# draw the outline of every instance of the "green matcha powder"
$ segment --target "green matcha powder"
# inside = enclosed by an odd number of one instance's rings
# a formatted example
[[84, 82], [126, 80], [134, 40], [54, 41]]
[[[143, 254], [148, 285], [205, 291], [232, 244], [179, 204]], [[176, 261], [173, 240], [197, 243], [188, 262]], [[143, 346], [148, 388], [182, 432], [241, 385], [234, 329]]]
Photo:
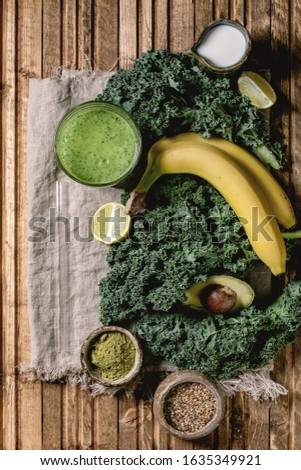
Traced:
[[136, 353], [135, 347], [131, 339], [125, 334], [118, 332], [111, 332], [109, 333], [103, 333], [93, 347], [91, 351], [91, 363], [95, 366], [102, 377], [114, 381], [118, 380], [126, 376], [131, 371], [134, 366]]

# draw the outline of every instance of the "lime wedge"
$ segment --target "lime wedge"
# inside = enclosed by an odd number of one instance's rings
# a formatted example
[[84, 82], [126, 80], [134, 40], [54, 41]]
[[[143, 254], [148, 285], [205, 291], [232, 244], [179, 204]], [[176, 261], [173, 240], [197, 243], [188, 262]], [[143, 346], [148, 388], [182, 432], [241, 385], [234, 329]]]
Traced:
[[111, 245], [122, 241], [129, 233], [131, 222], [131, 217], [125, 213], [125, 207], [121, 204], [114, 202], [110, 202], [100, 207], [93, 216], [92, 225], [92, 232], [95, 239], [104, 244]]
[[238, 87], [241, 94], [248, 97], [252, 103], [254, 105], [260, 109], [266, 109], [271, 107], [276, 101], [276, 96], [275, 92], [271, 86], [263, 77], [256, 73], [251, 71], [247, 71], [242, 73], [238, 80]]

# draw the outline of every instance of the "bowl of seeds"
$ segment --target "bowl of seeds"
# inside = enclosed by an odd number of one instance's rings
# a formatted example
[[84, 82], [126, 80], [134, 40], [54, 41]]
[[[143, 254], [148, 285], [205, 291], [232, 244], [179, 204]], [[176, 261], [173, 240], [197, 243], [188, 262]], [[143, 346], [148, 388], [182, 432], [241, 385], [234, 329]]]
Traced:
[[216, 383], [206, 376], [196, 371], [185, 370], [172, 373], [165, 379], [161, 382], [156, 391], [153, 404], [154, 414], [158, 422], [162, 426], [172, 435], [185, 440], [197, 440], [209, 434], [218, 427], [223, 417], [224, 411], [224, 402], [223, 395]]

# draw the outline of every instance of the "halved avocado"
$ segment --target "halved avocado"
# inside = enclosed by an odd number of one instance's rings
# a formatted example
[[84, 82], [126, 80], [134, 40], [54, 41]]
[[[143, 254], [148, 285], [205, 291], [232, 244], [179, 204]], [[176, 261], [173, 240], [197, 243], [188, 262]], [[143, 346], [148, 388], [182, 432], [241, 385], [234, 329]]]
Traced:
[[210, 277], [205, 281], [195, 284], [185, 291], [185, 293], [187, 300], [183, 302], [183, 305], [187, 306], [194, 309], [200, 310], [204, 310], [201, 299], [203, 290], [211, 285], [215, 285], [224, 286], [230, 288], [237, 295], [236, 301], [232, 308], [228, 311], [234, 313], [242, 309], [250, 306], [254, 300], [255, 294], [251, 286], [247, 283], [231, 276], [221, 275], [214, 275]]

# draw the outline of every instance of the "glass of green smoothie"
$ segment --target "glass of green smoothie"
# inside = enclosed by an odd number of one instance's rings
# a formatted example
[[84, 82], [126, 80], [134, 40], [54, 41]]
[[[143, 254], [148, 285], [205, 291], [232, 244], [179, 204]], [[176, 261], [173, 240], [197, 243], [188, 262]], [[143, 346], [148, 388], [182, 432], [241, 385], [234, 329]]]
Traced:
[[55, 138], [55, 153], [60, 167], [69, 177], [82, 184], [93, 186], [113, 186], [125, 179], [131, 173], [138, 162], [140, 156], [142, 143], [140, 132], [130, 115], [119, 106], [99, 101], [91, 101], [76, 106], [63, 117], [56, 131]]

